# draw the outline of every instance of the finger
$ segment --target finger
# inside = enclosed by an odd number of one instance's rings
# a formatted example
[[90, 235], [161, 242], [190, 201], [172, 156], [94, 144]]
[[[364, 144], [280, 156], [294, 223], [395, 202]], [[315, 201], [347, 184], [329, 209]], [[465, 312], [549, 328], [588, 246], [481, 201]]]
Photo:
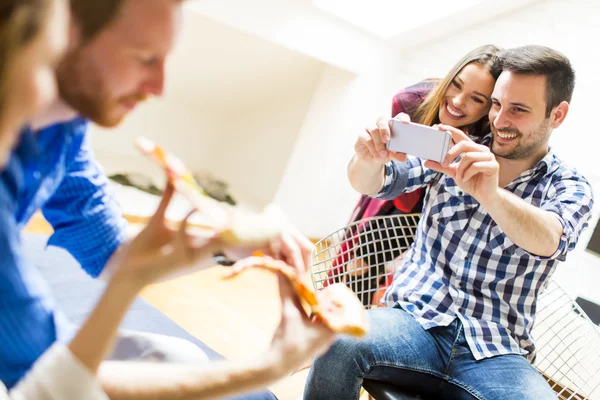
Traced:
[[395, 116], [394, 119], [401, 121], [403, 123], [407, 124], [411, 122], [411, 119], [409, 115], [405, 113], [402, 112]]
[[436, 128], [442, 131], [447, 131], [451, 133], [453, 141], [458, 144], [459, 142], [466, 141], [471, 141], [472, 143], [472, 140], [466, 133], [459, 129], [451, 126], [442, 124], [437, 124]]
[[401, 162], [403, 163], [407, 161], [407, 157], [406, 153], [394, 152], [390, 152], [391, 154], [392, 159], [396, 161]]
[[152, 219], [153, 220], [163, 220], [169, 205], [170, 201], [172, 200], [175, 189], [173, 185], [169, 180], [166, 185], [164, 192], [158, 207]]
[[194, 263], [201, 259], [208, 258], [213, 258], [214, 255], [222, 250], [222, 245], [218, 239], [218, 235], [214, 234], [211, 236], [201, 236], [190, 234], [188, 230], [189, 224], [189, 219], [198, 211], [194, 209], [195, 210], [190, 211], [180, 225], [176, 238], [179, 251], [183, 252], [186, 259], [189, 263]]
[[299, 246], [301, 251], [305, 266], [308, 270], [312, 265], [312, 258], [315, 245], [304, 235], [296, 228], [290, 225], [289, 231], [292, 236], [296, 242]]
[[371, 135], [371, 130], [368, 128], [366, 128], [364, 133], [361, 134], [355, 146], [355, 150], [358, 155], [364, 157], [370, 156], [376, 158], [378, 157], [377, 153], [375, 149]]
[[377, 119], [377, 129], [372, 130], [371, 135], [375, 148], [377, 154], [379, 158], [383, 158], [387, 156], [387, 151], [385, 143], [389, 141], [390, 134], [389, 132], [388, 119], [382, 118]]
[[471, 152], [490, 153], [490, 149], [486, 146], [480, 145], [472, 141], [463, 141], [451, 147], [446, 156], [442, 164], [445, 166], [447, 166], [454, 162], [460, 155], [467, 152]]
[[281, 243], [281, 238], [279, 237], [275, 237], [270, 240], [269, 245], [270, 255], [275, 259], [281, 259], [281, 252], [282, 248]]
[[280, 272], [278, 275], [278, 283], [281, 303], [282, 311], [282, 323], [291, 318], [298, 319], [299, 316], [303, 317], [305, 314], [301, 309], [299, 296], [288, 279]]
[[296, 269], [300, 273], [306, 272], [306, 267], [304, 263], [304, 259], [299, 245], [295, 242], [291, 235], [287, 232], [283, 232], [281, 236], [282, 249], [282, 254], [284, 257], [284, 261], [285, 261]]
[[376, 158], [379, 157], [375, 148], [372, 136], [374, 131], [378, 129], [376, 127], [374, 128], [365, 128], [365, 132], [361, 136], [362, 145], [364, 145], [369, 151], [371, 155], [371, 156]]
[[463, 182], [467, 182], [471, 179], [476, 175], [482, 173], [488, 176], [492, 176], [493, 174], [497, 173], [498, 169], [498, 163], [494, 160], [490, 161], [476, 162], [472, 164], [470, 168], [466, 170], [463, 178]]
[[197, 209], [192, 209], [186, 216], [180, 225], [179, 230], [179, 234], [182, 239], [185, 238], [184, 244], [185, 242], [191, 249], [203, 247], [208, 242], [217, 238], [218, 233], [214, 233], [210, 236], [206, 235], [198, 235], [197, 229], [195, 235], [192, 227], [192, 229], [189, 228], [189, 221], [193, 215], [199, 212]]
[[186, 259], [191, 261], [193, 258], [193, 253], [190, 247], [189, 238], [187, 233], [188, 225], [188, 221], [191, 216], [196, 212], [195, 208], [194, 210], [190, 211], [181, 223], [178, 231], [176, 239], [178, 244], [179, 244], [178, 248], [183, 251]]
[[456, 169], [456, 175], [458, 179], [463, 180], [465, 171], [470, 167], [473, 163], [481, 161], [490, 161], [492, 157], [492, 153], [484, 153], [471, 152], [463, 154], [462, 160], [458, 163], [457, 171]]
[[447, 175], [454, 179], [455, 176], [456, 166], [454, 165], [444, 166], [441, 164], [437, 162], [429, 160], [427, 160], [424, 164], [425, 167], [433, 170]]

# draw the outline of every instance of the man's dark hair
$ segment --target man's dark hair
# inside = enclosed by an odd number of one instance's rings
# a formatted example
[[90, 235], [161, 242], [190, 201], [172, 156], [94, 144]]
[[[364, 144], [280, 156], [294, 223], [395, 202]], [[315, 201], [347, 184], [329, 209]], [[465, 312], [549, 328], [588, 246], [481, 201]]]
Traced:
[[548, 47], [536, 45], [529, 45], [527, 46], [504, 50], [499, 53], [494, 67], [498, 74], [504, 71], [508, 71], [519, 74], [542, 75], [546, 77], [546, 118], [550, 116], [552, 109], [563, 101], [570, 103], [575, 85], [575, 73], [568, 58], [561, 53]]
[[[81, 27], [83, 40], [87, 41], [91, 39], [97, 34], [108, 27], [118, 16], [120, 11], [127, 0], [70, 0], [71, 9], [74, 17], [77, 22]], [[176, 2], [183, 2], [183, 0], [172, 0]]]
[[121, 8], [126, 0], [70, 0], [71, 8], [74, 18], [81, 28], [82, 40], [87, 41], [106, 28], [111, 22], [115, 20]]

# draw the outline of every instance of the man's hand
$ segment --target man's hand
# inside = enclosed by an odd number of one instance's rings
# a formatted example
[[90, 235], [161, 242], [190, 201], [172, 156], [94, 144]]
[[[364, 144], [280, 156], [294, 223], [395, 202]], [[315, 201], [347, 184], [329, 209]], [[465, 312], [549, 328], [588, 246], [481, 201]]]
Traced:
[[473, 141], [462, 131], [456, 128], [445, 125], [438, 125], [438, 129], [451, 132], [453, 140], [456, 144], [449, 150], [443, 163], [439, 163], [432, 161], [426, 161], [425, 166], [432, 169], [450, 176], [462, 190], [475, 198], [478, 202], [484, 206], [493, 202], [498, 197], [499, 173], [499, 165], [490, 149], [483, 145], [478, 144]]
[[296, 228], [291, 225], [287, 225], [285, 229], [277, 236], [272, 239], [269, 244], [266, 253], [275, 259], [279, 259], [296, 268], [299, 274], [306, 273], [312, 265], [312, 255], [315, 245]]
[[312, 359], [324, 353], [328, 350], [336, 336], [333, 332], [318, 322], [311, 322], [304, 311], [300, 306], [298, 296], [287, 279], [279, 276], [279, 283], [282, 311], [281, 321], [273, 337], [270, 350], [266, 359], [272, 359], [279, 378], [292, 373]]

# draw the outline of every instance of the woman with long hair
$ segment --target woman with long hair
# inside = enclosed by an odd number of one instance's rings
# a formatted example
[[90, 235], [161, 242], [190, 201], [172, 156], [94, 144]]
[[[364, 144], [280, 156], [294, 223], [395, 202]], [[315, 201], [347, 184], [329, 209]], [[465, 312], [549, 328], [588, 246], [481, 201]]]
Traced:
[[[429, 126], [441, 124], [457, 127], [474, 137], [479, 137], [489, 133], [488, 113], [491, 106], [491, 94], [498, 75], [493, 68], [495, 59], [500, 49], [493, 45], [484, 45], [471, 50], [454, 65], [443, 79], [430, 79], [420, 82], [405, 89], [396, 94], [392, 103], [392, 117], [398, 117]], [[347, 237], [368, 237], [370, 242], [376, 245], [361, 245], [358, 240], [347, 240], [342, 244], [343, 250], [333, 266], [340, 265], [352, 255], [371, 254], [385, 250], [386, 260], [365, 257], [352, 267], [351, 273], [360, 276], [348, 279], [357, 293], [371, 291], [371, 296], [363, 296], [364, 305], [377, 303], [376, 288], [381, 285], [385, 286], [386, 282], [380, 281], [378, 277], [383, 273], [381, 262], [388, 262], [401, 255], [401, 251], [395, 248], [383, 249], [384, 243], [396, 243], [392, 241], [380, 240], [390, 236], [404, 237], [401, 227], [386, 225], [384, 230], [377, 226], [377, 220], [370, 223], [359, 224], [357, 229]], [[420, 189], [414, 192], [404, 194], [391, 201], [375, 199], [365, 196], [361, 197], [350, 218], [351, 223], [379, 216], [420, 213], [423, 203], [424, 191]], [[405, 248], [412, 243], [403, 238], [401, 244]], [[342, 272], [337, 268], [332, 275]], [[366, 153], [368, 159], [368, 149], [363, 149]]]

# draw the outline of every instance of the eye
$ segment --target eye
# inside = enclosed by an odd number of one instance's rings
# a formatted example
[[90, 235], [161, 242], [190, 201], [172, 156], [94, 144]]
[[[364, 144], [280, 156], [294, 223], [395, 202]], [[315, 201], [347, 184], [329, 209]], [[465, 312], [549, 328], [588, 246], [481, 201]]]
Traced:
[[526, 113], [527, 111], [528, 110], [519, 107], [515, 107], [513, 110], [513, 112], [518, 113]]
[[500, 107], [500, 103], [496, 100], [493, 99], [492, 102], [492, 106], [495, 107]]
[[141, 56], [139, 59], [139, 60], [142, 65], [150, 67], [155, 65], [158, 63], [159, 59], [158, 57], [152, 56]]
[[481, 98], [474, 96], [472, 99], [477, 103], [481, 104], [485, 104], [485, 103]]
[[460, 90], [461, 89], [461, 85], [455, 80], [453, 80], [452, 83], [452, 85], [456, 87], [456, 88]]

